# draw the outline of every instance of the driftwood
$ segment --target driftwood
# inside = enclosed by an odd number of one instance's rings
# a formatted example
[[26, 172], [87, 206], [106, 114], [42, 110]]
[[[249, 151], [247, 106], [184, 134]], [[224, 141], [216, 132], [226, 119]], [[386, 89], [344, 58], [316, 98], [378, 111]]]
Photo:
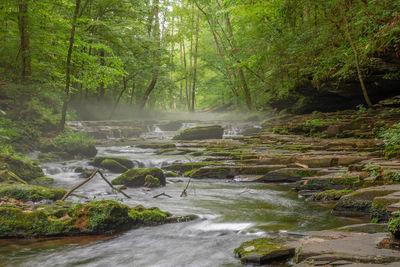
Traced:
[[191, 181], [191, 178], [190, 178], [185, 188], [182, 192], [180, 196], [181, 197], [186, 197], [187, 195], [187, 190]]
[[107, 180], [99, 169], [96, 169], [88, 178], [79, 184], [73, 187], [70, 191], [65, 194], [61, 200], [62, 201], [63, 201], [69, 196], [77, 189], [85, 184], [95, 177], [96, 174], [99, 173], [103, 180], [113, 189], [124, 195], [125, 197], [130, 198], [132, 198], [126, 194], [119, 189], [116, 188]]
[[165, 194], [165, 192], [162, 193], [155, 196], [153, 196], [153, 198], [157, 198], [161, 196], [165, 196], [169, 198], [171, 198], [173, 197], [167, 194]]

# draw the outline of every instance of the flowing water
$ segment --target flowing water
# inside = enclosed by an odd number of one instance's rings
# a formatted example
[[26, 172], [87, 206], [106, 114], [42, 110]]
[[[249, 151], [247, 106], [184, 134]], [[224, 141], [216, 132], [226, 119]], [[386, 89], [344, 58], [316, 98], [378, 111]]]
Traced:
[[[83, 237], [22, 240], [0, 240], [0, 266], [153, 266], [242, 266], [233, 254], [233, 249], [245, 241], [260, 237], [287, 238], [287, 232], [295, 232], [300, 235], [306, 231], [327, 229], [353, 223], [349, 220], [332, 216], [329, 208], [306, 202], [291, 191], [288, 186], [235, 182], [231, 180], [192, 180], [187, 191], [188, 197], [179, 197], [189, 180], [183, 177], [169, 178], [167, 187], [155, 189], [129, 188], [125, 192], [133, 198], [126, 200], [120, 195], [116, 195], [102, 180], [97, 178], [80, 188], [74, 193], [83, 195], [91, 199], [110, 199], [120, 201], [129, 206], [142, 205], [146, 207], [156, 206], [163, 210], [179, 215], [197, 214], [199, 219], [189, 222], [141, 228], [129, 231], [120, 235], [111, 237]], [[130, 146], [99, 147], [98, 155], [126, 157], [134, 161], [137, 167], [163, 167], [174, 162], [188, 162], [193, 160], [185, 156], [174, 156], [156, 155], [153, 149], [141, 149]], [[62, 163], [50, 163], [42, 165], [46, 175], [55, 178], [54, 187], [69, 188], [83, 180], [74, 171], [75, 167], [91, 168], [86, 160], [78, 160]], [[118, 175], [106, 172], [106, 178], [110, 180]], [[172, 197], [152, 197], [164, 192]], [[86, 201], [75, 197], [71, 198], [76, 201]]]

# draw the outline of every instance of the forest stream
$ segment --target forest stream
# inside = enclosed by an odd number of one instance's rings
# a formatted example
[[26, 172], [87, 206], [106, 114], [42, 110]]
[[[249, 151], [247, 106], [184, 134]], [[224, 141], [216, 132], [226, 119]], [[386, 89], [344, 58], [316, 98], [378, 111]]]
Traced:
[[[239, 260], [234, 257], [233, 251], [240, 243], [259, 237], [272, 237], [276, 239], [287, 239], [291, 236], [302, 236], [305, 231], [329, 229], [353, 223], [359, 223], [361, 219], [342, 218], [331, 215], [331, 207], [306, 201], [291, 190], [291, 186], [246, 182], [242, 182], [238, 180], [192, 179], [187, 190], [187, 197], [179, 197], [190, 180], [186, 177], [167, 178], [167, 186], [155, 189], [141, 188], [129, 188], [123, 191], [133, 199], [124, 199], [122, 195], [116, 194], [100, 179], [94, 179], [84, 186], [78, 189], [75, 193], [95, 200], [106, 199], [121, 201], [128, 206], [144, 205], [146, 208], [156, 206], [173, 214], [183, 215], [194, 214], [199, 217], [195, 221], [135, 229], [113, 237], [50, 238], [44, 239], [0, 240], [0, 266], [176, 266], [241, 266]], [[163, 168], [175, 162], [192, 162], [194, 158], [184, 155], [158, 155], [154, 149], [144, 149], [129, 145], [98, 146], [98, 156], [118, 156], [132, 160], [137, 166], [149, 168], [156, 167]], [[72, 160], [65, 162], [41, 164], [46, 176], [55, 178], [52, 187], [69, 189], [83, 180], [74, 170], [78, 167], [89, 168], [88, 160]], [[164, 132], [156, 127], [145, 136], [149, 138], [171, 142], [172, 132]], [[106, 178], [110, 180], [119, 175], [105, 171]], [[224, 132], [227, 138], [237, 135], [237, 131]], [[74, 196], [73, 201], [86, 201]], [[152, 197], [162, 193], [170, 196]]]

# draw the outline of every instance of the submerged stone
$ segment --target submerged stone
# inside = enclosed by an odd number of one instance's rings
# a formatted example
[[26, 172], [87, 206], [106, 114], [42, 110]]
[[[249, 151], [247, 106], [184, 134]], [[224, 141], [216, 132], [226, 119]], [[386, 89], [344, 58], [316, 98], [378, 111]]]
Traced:
[[295, 249], [283, 246], [267, 238], [260, 238], [242, 243], [240, 247], [236, 248], [234, 251], [235, 255], [240, 258], [241, 262], [245, 264], [253, 264], [262, 265], [267, 264], [273, 261], [282, 261], [286, 260], [291, 257], [295, 255]]
[[217, 125], [212, 125], [214, 126], [202, 126], [191, 128], [186, 129], [177, 134], [173, 139], [176, 140], [194, 140], [215, 139], [222, 139], [224, 130], [221, 126]]
[[145, 186], [145, 182], [146, 176], [150, 175], [159, 179], [161, 186], [165, 186], [166, 182], [164, 174], [162, 170], [158, 168], [142, 169], [144, 168], [138, 168], [134, 169], [131, 169], [127, 171], [110, 182], [114, 185], [125, 185], [129, 187], [138, 187]]

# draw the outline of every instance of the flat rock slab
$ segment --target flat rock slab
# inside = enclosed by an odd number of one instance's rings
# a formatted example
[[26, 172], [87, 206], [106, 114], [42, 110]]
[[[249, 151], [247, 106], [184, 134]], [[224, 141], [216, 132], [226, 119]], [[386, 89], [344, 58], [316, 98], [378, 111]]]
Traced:
[[293, 246], [297, 247], [296, 257], [297, 259], [297, 263], [306, 263], [313, 261], [314, 266], [318, 266], [319, 261], [323, 266], [332, 266], [334, 262], [343, 261], [353, 263], [372, 263], [376, 264], [396, 262], [400, 262], [400, 251], [389, 249], [379, 249], [378, 244], [389, 235], [386, 233], [378, 233], [372, 234], [348, 232], [322, 231], [316, 232], [308, 232], [309, 236], [298, 241], [286, 243], [286, 246], [293, 247]]

